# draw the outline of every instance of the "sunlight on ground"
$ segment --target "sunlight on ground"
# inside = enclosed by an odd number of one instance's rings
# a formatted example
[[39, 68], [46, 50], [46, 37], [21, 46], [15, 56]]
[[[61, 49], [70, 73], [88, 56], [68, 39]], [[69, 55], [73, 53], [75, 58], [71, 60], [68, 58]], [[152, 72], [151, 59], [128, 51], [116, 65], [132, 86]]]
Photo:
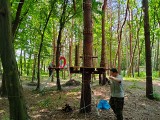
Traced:
[[41, 117], [41, 115], [39, 113], [38, 115], [35, 115], [32, 117], [36, 119]]
[[5, 113], [5, 111], [4, 110], [0, 110], [0, 114]]

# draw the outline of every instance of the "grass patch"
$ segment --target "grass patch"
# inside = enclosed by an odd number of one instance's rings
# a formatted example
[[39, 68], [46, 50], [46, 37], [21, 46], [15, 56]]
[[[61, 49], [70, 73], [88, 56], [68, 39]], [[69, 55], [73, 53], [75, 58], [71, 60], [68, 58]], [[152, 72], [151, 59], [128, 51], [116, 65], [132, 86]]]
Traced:
[[81, 92], [81, 88], [82, 87], [78, 86], [75, 88], [68, 91], [70, 92]]
[[156, 92], [154, 92], [153, 95], [154, 99], [158, 101], [160, 101], [160, 94]]
[[141, 87], [140, 87], [137, 85], [133, 85], [135, 84], [131, 85], [130, 84], [129, 89], [138, 89], [145, 90], [145, 88]]
[[124, 77], [124, 80], [131, 81], [131, 82], [138, 81], [143, 81], [147, 78], [142, 78], [134, 77], [136, 78], [130, 77]]
[[137, 85], [138, 81], [134, 81], [132, 82], [134, 83], [127, 88], [134, 89], [139, 89], [144, 90], [146, 89]]
[[8, 114], [4, 114], [3, 116], [2, 114], [2, 120], [10, 120], [9, 115]]
[[38, 105], [43, 108], [47, 108], [51, 106], [52, 100], [49, 96], [48, 98], [47, 98], [43, 100], [39, 101]]

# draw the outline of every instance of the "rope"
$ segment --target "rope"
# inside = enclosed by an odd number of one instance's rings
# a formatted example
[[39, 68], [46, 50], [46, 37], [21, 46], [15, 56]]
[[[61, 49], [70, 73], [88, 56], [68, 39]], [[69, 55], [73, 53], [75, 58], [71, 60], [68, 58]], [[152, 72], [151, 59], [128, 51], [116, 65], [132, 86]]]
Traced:
[[53, 75], [53, 70], [50, 76], [47, 80], [43, 86], [40, 90], [41, 91], [45, 88], [48, 82], [49, 81], [50, 81]]
[[[84, 86], [83, 82], [84, 78], [84, 70], [83, 68], [82, 80], [82, 84], [83, 92], [82, 90], [83, 94], [83, 100], [84, 106], [85, 106], [84, 91]], [[84, 107], [83, 108], [85, 112], [85, 120], [86, 118], [86, 109], [85, 108], [87, 107]], [[80, 111], [82, 109], [81, 107]], [[88, 108], [88, 105], [87, 106]]]
[[[94, 96], [94, 93], [92, 89], [91, 84], [90, 85], [91, 91], [93, 94], [92, 96], [94, 100], [94, 103], [97, 104], [96, 102], [96, 98]], [[98, 116], [100, 116], [99, 112], [97, 107], [95, 106], [97, 113]]]
[[[97, 110], [97, 115], [100, 116], [100, 114], [97, 107], [96, 106], [96, 98], [94, 97], [94, 93], [92, 89], [91, 82], [90, 84], [91, 94], [92, 92], [91, 97], [93, 98], [95, 106], [96, 112]], [[85, 106], [84, 92], [84, 88], [82, 92], [83, 92], [83, 98], [84, 106], [86, 107], [84, 107], [79, 110], [84, 109], [85, 111], [85, 120], [86, 118], [86, 109], [83, 108], [86, 108], [91, 105], [93, 104], [90, 104], [86, 106]], [[90, 82], [87, 80], [88, 81], [84, 80], [84, 72], [85, 72], [83, 68], [83, 71], [82, 74], [83, 72], [82, 76], [83, 80], [82, 78], [82, 84], [81, 82], [82, 86], [83, 86], [85, 82]]]

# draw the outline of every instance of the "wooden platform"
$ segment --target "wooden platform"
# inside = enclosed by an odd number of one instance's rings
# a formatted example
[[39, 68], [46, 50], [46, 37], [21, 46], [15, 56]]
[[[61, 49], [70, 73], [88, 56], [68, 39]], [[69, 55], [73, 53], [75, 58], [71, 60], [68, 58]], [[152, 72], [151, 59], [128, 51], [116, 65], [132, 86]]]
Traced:
[[110, 70], [102, 67], [97, 68], [91, 67], [80, 67], [76, 66], [74, 67], [70, 67], [70, 73], [85, 73], [86, 72], [92, 74], [102, 74], [106, 72], [106, 70]]

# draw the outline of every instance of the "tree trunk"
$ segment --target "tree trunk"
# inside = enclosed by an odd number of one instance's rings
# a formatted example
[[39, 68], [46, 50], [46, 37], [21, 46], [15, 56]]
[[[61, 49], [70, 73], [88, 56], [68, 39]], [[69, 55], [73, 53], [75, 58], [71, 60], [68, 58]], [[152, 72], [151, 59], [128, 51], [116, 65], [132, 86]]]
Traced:
[[[84, 23], [83, 38], [84, 36], [83, 41], [83, 64], [84, 68], [87, 67], [92, 67], [92, 48], [93, 44], [92, 46], [93, 41], [92, 26], [92, 11], [91, 7], [92, 5], [92, 1], [90, 0], [83, 0], [83, 7]], [[89, 72], [85, 71], [83, 71], [82, 76], [82, 85], [81, 94], [80, 111], [82, 113], [91, 112], [91, 90], [90, 86], [91, 78], [91, 74]]]
[[22, 63], [23, 65], [22, 60], [22, 50], [21, 48], [20, 57], [20, 73], [21, 77], [23, 73], [23, 68]]
[[[106, 14], [105, 16], [106, 12], [107, 0], [104, 0], [104, 3], [102, 7], [102, 45], [101, 56], [101, 60], [100, 67], [102, 67], [106, 68], [106, 40], [105, 35], [106, 37], [105, 30], [105, 21], [106, 23], [105, 18]], [[105, 85], [106, 83], [106, 73], [103, 73], [102, 78], [100, 73], [99, 76], [100, 74], [99, 81], [101, 82], [98, 82], [102, 85]]]
[[33, 50], [30, 50], [28, 62], [27, 60], [27, 74], [26, 72], [27, 76], [28, 76], [30, 72], [30, 67], [31, 63], [29, 62], [31, 62], [31, 58]]
[[6, 75], [6, 82], [8, 97], [9, 102], [10, 118], [12, 120], [27, 120], [28, 118], [27, 111], [23, 96], [22, 92], [22, 88], [20, 84], [20, 79], [18, 73], [18, 67], [16, 62], [16, 58], [14, 52], [14, 47], [12, 43], [13, 38], [12, 36], [11, 27], [10, 12], [9, 1], [7, 0], [1, 0], [0, 3], [0, 46], [0, 52], [2, 63], [3, 68], [4, 72]]
[[24, 57], [23, 55], [24, 65], [23, 63], [24, 67], [24, 73], [26, 76], [26, 53], [24, 49], [23, 53]]
[[62, 34], [62, 30], [63, 26], [61, 29], [61, 26], [59, 31], [57, 43], [56, 58], [56, 70], [57, 84], [57, 90], [61, 90], [60, 78], [59, 73], [60, 69], [59, 68], [59, 62], [60, 54], [60, 50], [61, 42], [60, 44]]
[[35, 57], [37, 57], [35, 53], [34, 55], [34, 59], [33, 66], [32, 77], [32, 81], [33, 83], [35, 79], [36, 69], [36, 64], [37, 58]]
[[[113, 25], [112, 22], [113, 18], [112, 17], [112, 10], [110, 10], [110, 45], [109, 43], [110, 47], [110, 68], [112, 68], [113, 67], [112, 62], [112, 39], [113, 35], [112, 30]], [[112, 1], [110, 0], [109, 5], [111, 6], [112, 5]]]
[[43, 44], [44, 36], [45, 31], [49, 21], [53, 8], [52, 7], [46, 19], [45, 23], [41, 36], [41, 40], [39, 49], [38, 54], [38, 64], [37, 68], [38, 66], [37, 77], [38, 81], [37, 82], [37, 86], [36, 90], [39, 90], [40, 88], [40, 64], [41, 52]]
[[22, 8], [24, 4], [24, 1], [26, 0], [20, 0], [18, 6], [15, 19], [13, 22], [12, 31], [13, 37], [14, 37], [20, 21], [20, 13], [21, 15]]
[[[53, 24], [53, 37], [52, 44], [53, 48], [51, 49], [53, 50], [52, 55], [53, 55], [52, 58], [52, 62], [54, 63], [54, 67], [55, 67], [56, 55], [56, 34], [57, 34], [55, 26]], [[54, 80], [54, 76], [55, 72], [54, 68], [52, 72], [52, 77], [51, 82], [55, 81]]]
[[79, 45], [80, 44], [76, 45], [75, 50], [75, 66], [79, 66]]
[[138, 74], [138, 78], [140, 75], [139, 67], [140, 63], [140, 44], [139, 33], [141, 28], [142, 20], [142, 11], [141, 9], [140, 22], [136, 24], [138, 24], [137, 36], [136, 37], [137, 41], [138, 53], [137, 67], [137, 69], [136, 67]]
[[128, 55], [130, 55], [129, 59], [130, 57], [129, 61], [128, 74], [129, 77], [131, 77], [132, 69], [133, 68], [132, 63], [133, 52], [132, 47], [132, 37], [133, 39], [132, 30], [133, 28], [131, 22], [132, 24], [132, 10], [130, 7], [129, 12], [129, 24], [128, 22], [129, 28], [129, 44], [130, 48], [129, 46], [130, 54]]
[[74, 28], [73, 30], [74, 23], [74, 20], [72, 18], [72, 28], [71, 37], [69, 43], [69, 67], [72, 67], [72, 53], [73, 39], [73, 32]]
[[158, 71], [159, 63], [159, 50], [160, 44], [159, 46], [160, 42], [160, 39], [158, 39], [157, 44], [157, 50], [156, 61], [156, 65], [155, 70]]
[[6, 76], [4, 72], [2, 74], [2, 82], [0, 90], [0, 95], [3, 97], [7, 97], [7, 93], [6, 82]]
[[146, 56], [145, 54], [146, 58], [146, 97], [150, 99], [153, 99], [153, 92], [152, 77], [152, 71], [151, 56], [151, 51], [150, 36], [149, 21], [148, 6], [148, 0], [143, 0], [142, 2], [143, 6], [144, 16], [144, 28], [145, 44], [145, 52]]
[[61, 49], [60, 50], [61, 46], [61, 43], [62, 31], [64, 27], [66, 20], [66, 15], [65, 17], [66, 13], [66, 9], [68, 1], [69, 0], [64, 0], [63, 7], [63, 9], [60, 20], [60, 26], [58, 36], [57, 43], [56, 58], [56, 68], [57, 82], [57, 90], [61, 90], [61, 86], [60, 82], [59, 71], [60, 70], [59, 67], [59, 60]]
[[[120, 18], [119, 17], [121, 17], [118, 15], [119, 16], [118, 18], [119, 18], [119, 20], [118, 20], [118, 28], [117, 28], [117, 34], [118, 34], [118, 49], [117, 49], [116, 58], [115, 58], [115, 65], [116, 65], [116, 60], [118, 55], [118, 71], [119, 71], [119, 73], [121, 73], [121, 39], [122, 39], [122, 30], [126, 22], [126, 19], [127, 19], [128, 8], [129, 8], [129, 0], [127, 0], [126, 11], [125, 11], [125, 17], [122, 25], [121, 28], [119, 28], [120, 25], [119, 24], [120, 24]], [[119, 12], [121, 11], [118, 12], [118, 14], [120, 14]], [[120, 7], [120, 5], [119, 6]], [[120, 4], [120, 3], [119, 3]], [[119, 8], [120, 9], [120, 8]]]

